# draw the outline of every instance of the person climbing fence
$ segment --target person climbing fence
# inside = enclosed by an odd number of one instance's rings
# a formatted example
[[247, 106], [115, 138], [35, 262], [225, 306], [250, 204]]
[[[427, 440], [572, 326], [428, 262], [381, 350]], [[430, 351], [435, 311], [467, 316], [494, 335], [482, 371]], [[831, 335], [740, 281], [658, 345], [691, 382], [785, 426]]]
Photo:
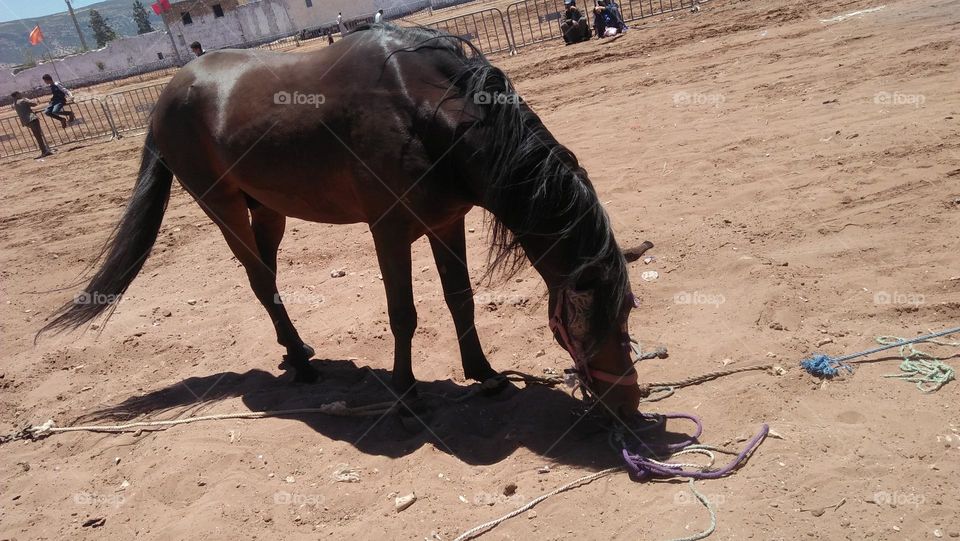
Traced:
[[[72, 111], [64, 109], [68, 99], [71, 95], [69, 90], [58, 81], [54, 81], [51, 75], [45, 73], [42, 77], [43, 82], [49, 86], [52, 95], [49, 104], [44, 111], [44, 114], [59, 121], [63, 129], [75, 121], [75, 116]], [[68, 115], [65, 119], [61, 114]]]
[[36, 159], [44, 158], [53, 154], [46, 143], [45, 139], [43, 135], [39, 117], [34, 113], [33, 108], [38, 106], [37, 102], [28, 99], [23, 96], [21, 92], [16, 91], [11, 94], [14, 101], [13, 107], [18, 116], [22, 126], [27, 127], [33, 135], [36, 141], [40, 154]]

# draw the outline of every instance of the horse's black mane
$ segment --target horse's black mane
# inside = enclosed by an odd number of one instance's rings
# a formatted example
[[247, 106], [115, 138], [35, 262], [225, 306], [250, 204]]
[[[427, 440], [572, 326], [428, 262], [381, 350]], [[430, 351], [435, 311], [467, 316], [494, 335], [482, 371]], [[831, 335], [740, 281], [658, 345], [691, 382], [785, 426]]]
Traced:
[[489, 62], [475, 46], [465, 39], [434, 29], [421, 27], [405, 28], [387, 24], [381, 27], [407, 45], [391, 53], [434, 50], [452, 54], [461, 67], [451, 79], [450, 94], [474, 104], [478, 94], [507, 96], [507, 100], [494, 100], [478, 106], [480, 118], [475, 121], [484, 134], [483, 162], [489, 179], [483, 205], [493, 216], [492, 239], [489, 261], [491, 269], [499, 269], [505, 277], [510, 277], [524, 267], [527, 261], [521, 243], [527, 237], [543, 237], [558, 244], [563, 240], [574, 241], [573, 250], [561, 256], [577, 260], [573, 270], [567, 277], [567, 286], [582, 289], [593, 289], [595, 297], [594, 324], [597, 330], [609, 330], [620, 314], [628, 288], [626, 262], [616, 242], [607, 216], [586, 173], [571, 151], [556, 141], [537, 116], [518, 95], [507, 75]]

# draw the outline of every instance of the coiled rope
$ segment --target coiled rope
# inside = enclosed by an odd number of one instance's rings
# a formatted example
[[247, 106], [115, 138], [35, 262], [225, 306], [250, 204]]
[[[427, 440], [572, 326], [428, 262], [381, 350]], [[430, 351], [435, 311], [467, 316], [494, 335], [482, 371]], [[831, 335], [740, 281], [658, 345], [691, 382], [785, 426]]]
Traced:
[[853, 366], [849, 361], [893, 348], [899, 347], [902, 359], [900, 366], [901, 374], [885, 375], [884, 377], [900, 379], [916, 383], [918, 389], [925, 393], [935, 392], [955, 378], [955, 372], [953, 368], [931, 355], [916, 349], [913, 344], [924, 342], [955, 346], [960, 344], [936, 341], [935, 338], [960, 333], [960, 326], [910, 339], [882, 336], [875, 338], [880, 346], [867, 350], [836, 357], [832, 357], [824, 354], [816, 354], [801, 361], [801, 366], [812, 375], [825, 378], [832, 378], [838, 375], [841, 369], [853, 373]]

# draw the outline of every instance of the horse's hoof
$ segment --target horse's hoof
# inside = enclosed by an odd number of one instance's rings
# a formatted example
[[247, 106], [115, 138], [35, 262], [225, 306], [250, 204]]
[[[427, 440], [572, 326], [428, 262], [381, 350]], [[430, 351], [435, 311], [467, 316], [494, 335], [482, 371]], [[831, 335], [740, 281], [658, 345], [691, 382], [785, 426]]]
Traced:
[[496, 378], [499, 374], [489, 364], [483, 363], [487, 365], [479, 368], [465, 368], [464, 371], [465, 378], [479, 382], [484, 383], [492, 378]]
[[[301, 357], [306, 360], [313, 358], [315, 354], [315, 350], [310, 346], [306, 344], [302, 344], [301, 351], [297, 352], [297, 357]], [[290, 354], [290, 352], [287, 353]]]
[[295, 373], [294, 377], [294, 381], [300, 383], [315, 383], [323, 378], [321, 373], [308, 362], [315, 354], [315, 350], [310, 346], [306, 344], [302, 344], [298, 349], [288, 349], [288, 353], [282, 357], [284, 361], [281, 365], [281, 368], [293, 369]]

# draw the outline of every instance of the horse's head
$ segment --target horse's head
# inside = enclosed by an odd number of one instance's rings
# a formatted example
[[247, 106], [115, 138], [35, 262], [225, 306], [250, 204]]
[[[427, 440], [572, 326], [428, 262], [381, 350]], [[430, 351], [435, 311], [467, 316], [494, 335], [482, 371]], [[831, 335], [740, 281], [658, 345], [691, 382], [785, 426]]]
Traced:
[[551, 298], [551, 313], [550, 326], [557, 340], [573, 357], [577, 374], [581, 382], [612, 414], [625, 418], [636, 412], [644, 395], [640, 387], [632, 356], [633, 350], [628, 328], [628, 316], [636, 301], [627, 284], [616, 307], [603, 306], [602, 298], [611, 292], [593, 288], [568, 287], [559, 289]]

